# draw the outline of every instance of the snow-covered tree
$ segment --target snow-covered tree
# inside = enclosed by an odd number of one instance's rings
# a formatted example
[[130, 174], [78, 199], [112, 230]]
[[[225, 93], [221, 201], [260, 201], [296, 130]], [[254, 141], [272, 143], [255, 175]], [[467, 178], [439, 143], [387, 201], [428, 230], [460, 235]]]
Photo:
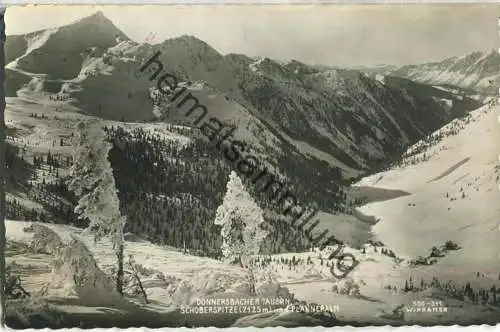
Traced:
[[223, 239], [222, 252], [225, 258], [232, 260], [240, 258], [244, 265], [248, 264], [252, 256], [258, 254], [263, 239], [267, 236], [267, 232], [260, 227], [264, 224], [263, 211], [246, 190], [242, 182], [235, 172], [231, 172], [227, 186], [227, 191], [222, 204], [218, 207], [214, 224], [222, 226], [221, 235]]
[[78, 122], [73, 141], [73, 164], [70, 170], [70, 178], [68, 186], [79, 198], [78, 204], [74, 211], [83, 219], [90, 220], [89, 230], [94, 233], [96, 241], [108, 236], [112, 242], [117, 260], [117, 274], [116, 287], [118, 292], [122, 295], [123, 285], [123, 255], [124, 237], [123, 230], [126, 220], [121, 214], [119, 208], [119, 201], [112, 168], [108, 158], [108, 154], [112, 147], [111, 143], [106, 140], [106, 136], [101, 121]]
[[264, 223], [263, 210], [259, 207], [251, 196], [246, 190], [241, 180], [233, 170], [229, 177], [226, 194], [221, 205], [218, 207], [214, 224], [222, 226], [221, 231], [221, 235], [223, 240], [222, 247], [222, 254], [227, 260], [232, 261], [239, 259], [244, 267], [248, 267], [251, 288], [251, 292], [255, 292], [254, 286], [255, 278], [251, 258], [255, 255], [259, 254], [261, 243], [268, 233], [262, 227]]

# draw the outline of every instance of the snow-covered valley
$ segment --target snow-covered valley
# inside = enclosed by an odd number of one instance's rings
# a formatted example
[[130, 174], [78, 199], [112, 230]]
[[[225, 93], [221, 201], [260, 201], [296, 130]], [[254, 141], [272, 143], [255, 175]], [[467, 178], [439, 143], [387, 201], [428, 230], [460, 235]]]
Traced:
[[443, 259], [442, 263], [459, 273], [466, 267], [489, 266], [493, 269], [499, 264], [500, 246], [499, 248], [500, 232], [498, 218], [500, 210], [496, 203], [500, 197], [498, 182], [500, 170], [497, 152], [500, 148], [500, 131], [498, 127], [498, 108], [496, 101], [470, 113], [466, 118], [455, 120], [433, 134], [432, 139], [418, 143], [407, 152], [409, 156], [403, 159], [402, 165], [383, 173], [378, 173], [362, 179], [355, 185], [403, 190], [412, 194], [383, 202], [369, 204], [360, 209], [364, 213], [377, 216], [382, 221], [373, 228], [379, 239], [399, 252], [411, 255], [421, 255], [444, 238], [459, 242], [466, 254], [458, 252]]
[[[498, 107], [495, 100], [464, 118], [451, 123], [439, 131], [447, 134], [423, 150], [417, 147], [424, 145], [421, 141], [408, 150], [419, 153], [411, 154], [397, 167], [362, 179], [352, 187], [377, 188], [405, 192], [405, 195], [368, 204], [358, 209], [363, 215], [375, 217], [379, 221], [373, 228], [373, 238], [381, 243], [367, 241], [362, 232], [370, 233], [370, 229], [348, 226], [352, 238], [365, 238], [358, 249], [347, 247], [344, 251], [355, 256], [360, 263], [345, 280], [338, 281], [333, 278], [326, 260], [328, 248], [324, 252], [310, 251], [263, 256], [272, 262], [261, 270], [263, 297], [291, 293], [296, 299], [333, 307], [339, 324], [356, 321], [360, 324], [392, 324], [427, 323], [454, 324], [460, 321], [470, 322], [470, 311], [481, 321], [493, 321], [500, 310], [490, 304], [478, 304], [455, 298], [443, 286], [449, 280], [459, 289], [469, 282], [473, 289], [488, 288], [499, 283], [498, 247], [499, 233], [496, 217], [500, 213], [493, 202], [499, 198], [496, 183], [498, 164], [495, 153], [498, 143], [497, 119]], [[180, 319], [192, 320], [189, 324], [207, 324], [198, 317], [178, 314], [180, 306], [195, 303], [197, 298], [220, 297], [245, 297], [245, 269], [211, 258], [193, 256], [179, 248], [154, 244], [134, 236], [125, 245], [125, 258], [129, 255], [151, 272], [141, 276], [150, 304], [144, 304], [139, 295], [126, 300], [156, 315], [156, 322], [175, 314]], [[100, 269], [108, 273], [113, 269], [114, 255], [109, 240], [95, 242], [92, 236], [73, 226], [10, 220], [6, 222], [8, 243], [7, 262], [21, 278], [24, 288], [36, 299], [47, 302], [62, 317], [71, 312], [99, 314], [103, 305], [91, 310], [83, 300], [67, 292], [67, 286], [61, 285], [54, 270], [54, 255], [34, 252], [30, 245], [33, 241], [33, 233], [25, 231], [32, 224], [46, 225], [66, 240], [75, 234], [90, 249]], [[15, 133], [8, 142], [25, 150], [24, 158], [28, 161], [35, 152], [50, 151], [64, 155], [71, 155], [71, 146], [57, 146], [58, 139], [70, 136], [76, 122], [90, 117], [73, 112], [69, 105], [57, 106], [27, 98], [8, 99], [7, 125]], [[425, 256], [433, 246], [442, 246], [447, 239], [460, 245], [460, 250], [447, 252], [436, 264], [412, 266], [411, 261], [417, 256]], [[413, 301], [432, 301], [442, 301], [449, 312], [422, 313], [408, 312], [402, 316], [392, 313], [399, 305], [410, 308]], [[185, 145], [189, 139], [166, 129], [159, 124], [122, 124], [131, 128], [142, 127]], [[352, 226], [356, 220], [352, 215], [320, 215], [322, 229], [339, 230], [341, 220]], [[8, 199], [15, 199], [36, 208], [38, 204], [21, 192], [9, 191]], [[416, 285], [426, 284], [421, 290], [402, 291], [410, 277]], [[109, 307], [129, 313], [137, 309], [114, 303]], [[433, 278], [437, 278], [442, 286], [429, 286]], [[230, 325], [238, 317], [229, 315], [228, 321], [220, 320]], [[383, 249], [393, 250], [396, 257], [384, 254]], [[351, 281], [360, 292], [350, 293]], [[36, 111], [42, 119], [30, 116]], [[272, 275], [267, 281], [264, 275]], [[45, 181], [51, 180], [44, 174]], [[270, 282], [273, 287], [264, 286]]]
[[[469, 90], [485, 86], [499, 55], [477, 53], [452, 60], [460, 65], [473, 61], [474, 66], [459, 75], [437, 64], [391, 69], [392, 77], [382, 67], [373, 72], [307, 65], [296, 60], [285, 62], [263, 57], [221, 53], [194, 36], [184, 35], [153, 45], [131, 40], [100, 11], [73, 24], [7, 37], [7, 103], [5, 115], [7, 143], [6, 251], [8, 288], [7, 323], [11, 328], [46, 327], [91, 327], [314, 326], [497, 324], [500, 316], [500, 190], [499, 96]], [[159, 87], [141, 67], [157, 51], [161, 69], [175, 76], [179, 87], [214, 118], [234, 128], [233, 139], [277, 181], [261, 188], [224, 152], [207, 143], [206, 133], [189, 121], [177, 103], [159, 92]], [[239, 305], [241, 312], [193, 313], [201, 300], [259, 300], [261, 305]], [[292, 193], [300, 205], [316, 213], [305, 225], [291, 224], [292, 216], [282, 214]], [[311, 239], [325, 232], [346, 245], [318, 247]], [[341, 278], [336, 272], [348, 272]]]

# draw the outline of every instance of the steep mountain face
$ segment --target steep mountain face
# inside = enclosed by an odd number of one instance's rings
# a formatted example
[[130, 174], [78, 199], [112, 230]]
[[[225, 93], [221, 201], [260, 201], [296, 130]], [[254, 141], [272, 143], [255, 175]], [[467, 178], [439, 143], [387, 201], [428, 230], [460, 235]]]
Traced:
[[488, 53], [480, 52], [476, 52], [460, 57], [452, 57], [439, 62], [410, 65], [387, 71], [386, 74], [407, 78], [422, 83], [436, 85], [450, 85], [473, 90], [485, 93], [497, 93], [500, 80], [499, 69], [500, 71], [500, 54], [495, 49]]
[[31, 33], [23, 36], [8, 36], [6, 46], [7, 62], [15, 61], [9, 65], [26, 72], [44, 74], [53, 79], [71, 79], [76, 77], [80, 71], [85, 58], [90, 56], [97, 50], [104, 50], [116, 44], [118, 40], [128, 40], [128, 37], [100, 12], [82, 19], [70, 25]]
[[344, 169], [364, 169], [385, 160], [387, 155], [401, 151], [403, 147], [446, 123], [464, 111], [478, 107], [479, 103], [471, 101], [471, 105], [457, 104], [452, 112], [432, 95], [424, 95], [407, 85], [403, 89], [394, 84], [389, 87], [356, 71], [336, 70], [319, 70], [296, 61], [282, 65], [268, 58], [252, 59], [242, 55], [231, 55], [223, 56], [203, 42], [193, 37], [185, 36], [171, 40], [167, 40], [153, 50], [161, 52], [160, 59], [170, 73], [191, 79], [207, 82], [212, 87], [228, 95], [259, 119], [284, 140], [307, 149], [314, 150], [316, 154], [326, 154], [334, 157], [338, 166]]
[[294, 139], [303, 141], [338, 158], [347, 165], [354, 168], [372, 167], [392, 154], [398, 153], [403, 147], [442, 125], [459, 114], [449, 112], [429, 95], [423, 95], [409, 87], [401, 87], [396, 84], [388, 86], [376, 81], [357, 71], [343, 70], [331, 70], [302, 75], [285, 81], [283, 74], [280, 81], [263, 69], [265, 82], [253, 87], [242, 89], [252, 105], [277, 123], [283, 131]]
[[15, 59], [20, 57], [25, 54], [28, 48], [28, 40], [30, 37], [32, 38], [37, 35], [37, 31], [26, 35], [10, 35], [6, 37], [5, 48], [5, 63], [8, 64]]

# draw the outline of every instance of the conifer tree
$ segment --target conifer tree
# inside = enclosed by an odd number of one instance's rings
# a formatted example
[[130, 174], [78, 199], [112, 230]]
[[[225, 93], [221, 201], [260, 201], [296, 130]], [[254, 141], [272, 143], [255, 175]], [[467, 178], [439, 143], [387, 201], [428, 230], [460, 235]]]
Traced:
[[248, 267], [250, 288], [250, 293], [255, 294], [255, 281], [254, 270], [251, 262], [251, 258], [259, 253], [261, 243], [268, 233], [262, 227], [264, 223], [263, 215], [263, 211], [246, 190], [241, 180], [234, 171], [231, 171], [227, 185], [227, 191], [222, 203], [217, 210], [214, 224], [221, 226], [221, 235], [223, 240], [222, 247], [223, 256], [230, 261], [240, 259], [243, 266]]
[[123, 294], [123, 279], [124, 275], [123, 264], [124, 237], [123, 230], [125, 223], [125, 217], [120, 214], [119, 201], [112, 168], [107, 156], [113, 145], [107, 141], [100, 121], [92, 121], [87, 123], [82, 122], [78, 123], [74, 137], [73, 164], [70, 170], [70, 179], [67, 187], [79, 197], [78, 204], [75, 209], [75, 213], [83, 219], [87, 218], [91, 222], [88, 229], [94, 233], [96, 241], [101, 239], [105, 236], [110, 236], [117, 261], [116, 289], [119, 294]]

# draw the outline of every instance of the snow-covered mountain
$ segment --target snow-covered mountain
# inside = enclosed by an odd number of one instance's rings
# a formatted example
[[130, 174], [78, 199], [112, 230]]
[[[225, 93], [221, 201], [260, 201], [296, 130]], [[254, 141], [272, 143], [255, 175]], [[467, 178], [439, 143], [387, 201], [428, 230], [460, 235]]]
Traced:
[[[150, 120], [153, 116], [154, 103], [150, 96], [150, 89], [156, 82], [149, 82], [147, 73], [139, 73], [140, 66], [157, 51], [161, 52], [160, 59], [166, 71], [175, 75], [186, 83], [199, 82], [187, 88], [218, 118], [237, 121], [239, 128], [250, 127], [238, 134], [250, 143], [266, 138], [269, 144], [255, 148], [275, 150], [280, 144], [289, 146], [299, 154], [311, 156], [341, 169], [346, 177], [356, 176], [359, 170], [367, 170], [405, 149], [405, 147], [450, 121], [464, 112], [479, 106], [479, 102], [471, 101], [472, 107], [462, 105], [451, 108], [430, 95], [415, 94], [411, 86], [400, 87], [394, 84], [388, 86], [357, 71], [314, 67], [295, 61], [283, 64], [268, 58], [253, 58], [236, 54], [223, 55], [199, 39], [187, 35], [167, 40], [157, 45], [141, 44], [130, 41], [101, 12], [67, 26], [36, 32], [23, 36], [9, 36], [7, 45], [8, 75], [15, 78], [9, 82], [8, 91], [17, 91], [31, 77], [30, 88], [43, 93], [58, 93], [87, 113], [110, 119], [125, 120]], [[450, 104], [463, 97], [449, 95]]]
[[[55, 327], [113, 325], [124, 327], [140, 325], [163, 326], [263, 325], [319, 323], [315, 317], [287, 317], [277, 313], [223, 319], [215, 315], [180, 315], [180, 307], [204, 297], [249, 297], [245, 268], [220, 262], [220, 230], [213, 225], [216, 209], [222, 202], [229, 173], [235, 167], [208, 143], [174, 103], [159, 96], [150, 72], [138, 70], [158, 50], [165, 71], [179, 77], [179, 85], [198, 98], [212, 116], [236, 127], [235, 137], [246, 143], [248, 151], [279, 176], [303, 204], [319, 211], [305, 228], [317, 222], [314, 233], [325, 231], [348, 244], [344, 250], [359, 262], [345, 280], [332, 277], [328, 249], [311, 248], [302, 231], [292, 226], [277, 213], [275, 203], [243, 177], [245, 188], [263, 210], [270, 234], [261, 246], [258, 290], [267, 296], [295, 296], [298, 300], [341, 307], [334, 324], [446, 324], [498, 322], [498, 286], [498, 190], [498, 101], [495, 97], [485, 104], [476, 91], [435, 83], [431, 85], [394, 75], [385, 76], [382, 66], [373, 72], [308, 65], [297, 61], [284, 62], [235, 54], [224, 55], [196, 37], [183, 36], [152, 45], [131, 41], [99, 12], [70, 25], [8, 38], [7, 99], [7, 263], [39, 303], [9, 300], [10, 316], [18, 328], [51, 322]], [[124, 256], [133, 255], [141, 268], [143, 290], [152, 302], [144, 304], [131, 291], [117, 303], [107, 303], [106, 308], [92, 309], [114, 291], [108, 285], [77, 289], [75, 280], [88, 272], [104, 280], [113, 274], [116, 257], [108, 240], [97, 241], [83, 229], [87, 221], [77, 219], [74, 210], [77, 200], [66, 185], [72, 152], [71, 138], [76, 124], [83, 120], [101, 121], [104, 136], [113, 146], [108, 156], [120, 202], [120, 213], [127, 218]], [[68, 262], [77, 262], [78, 271], [54, 269], [54, 244], [69, 245], [70, 238], [81, 240]], [[401, 312], [401, 305], [410, 308], [413, 301], [443, 301], [451, 314]], [[467, 283], [474, 289], [472, 296], [462, 291]], [[476, 300], [488, 290], [485, 301]], [[356, 177], [356, 185], [345, 188]]]
[[114, 45], [120, 40], [128, 40], [127, 36], [122, 32], [108, 19], [100, 11], [93, 15], [82, 19], [70, 25], [29, 33], [25, 35], [8, 36], [6, 43], [6, 63], [16, 68], [30, 73], [45, 74], [48, 79], [72, 79], [78, 75], [86, 58], [98, 55], [108, 48]]
[[497, 94], [500, 81], [499, 69], [500, 71], [500, 54], [496, 49], [489, 52], [474, 52], [470, 54], [458, 57], [451, 57], [438, 62], [404, 66], [394, 69], [385, 70], [385, 74], [403, 77], [422, 83], [434, 85], [449, 85], [474, 90], [480, 92]]

